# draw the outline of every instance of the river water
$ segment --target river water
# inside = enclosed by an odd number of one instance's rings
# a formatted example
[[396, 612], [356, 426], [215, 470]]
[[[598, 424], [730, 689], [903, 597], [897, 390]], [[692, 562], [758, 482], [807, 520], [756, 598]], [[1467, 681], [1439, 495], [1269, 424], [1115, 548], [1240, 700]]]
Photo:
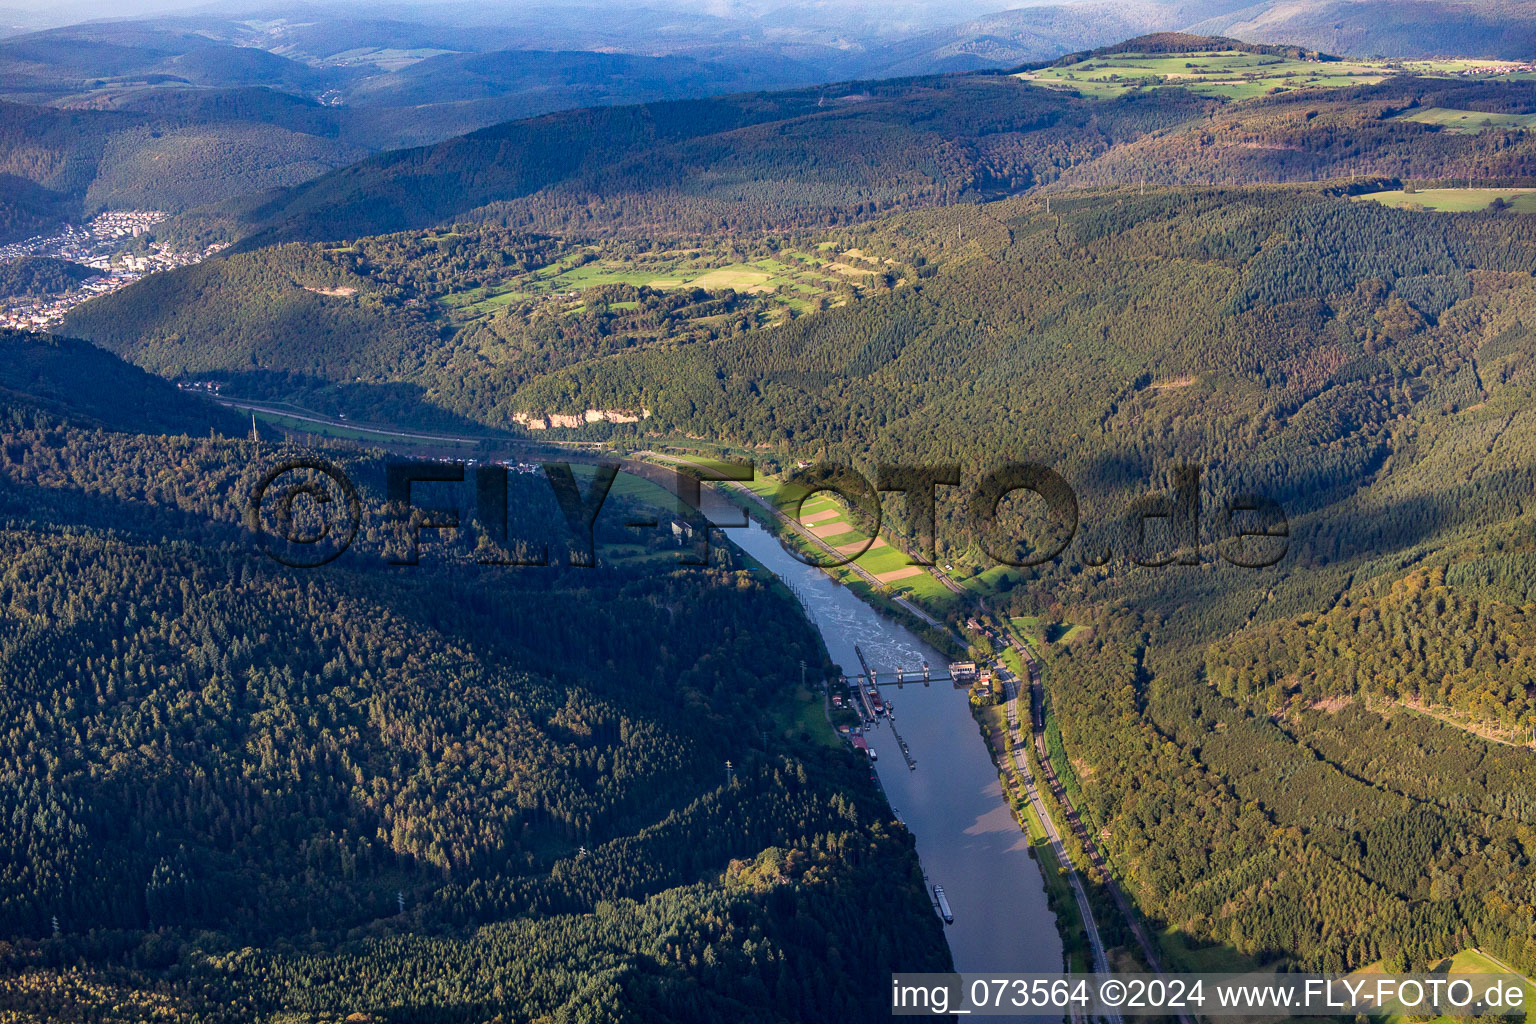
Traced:
[[[957, 972], [1057, 972], [1064, 969], [1063, 950], [1038, 863], [1028, 855], [1028, 841], [1004, 803], [997, 774], [963, 692], [944, 680], [925, 688], [920, 682], [897, 689], [882, 686], [882, 697], [894, 707], [894, 719], [867, 730], [867, 741], [878, 752], [877, 773], [894, 810], [915, 837], [917, 852], [929, 884], [943, 885], [956, 921], [945, 930]], [[936, 675], [947, 675], [948, 660], [895, 622], [886, 619], [824, 573], [797, 560], [783, 549], [777, 538], [753, 520], [747, 527], [727, 530], [728, 539], [793, 587], [835, 661], [851, 676], [859, 672], [855, 644], [883, 679], [898, 667], [916, 671], [926, 659]], [[896, 734], [905, 740], [918, 768], [908, 770]]]

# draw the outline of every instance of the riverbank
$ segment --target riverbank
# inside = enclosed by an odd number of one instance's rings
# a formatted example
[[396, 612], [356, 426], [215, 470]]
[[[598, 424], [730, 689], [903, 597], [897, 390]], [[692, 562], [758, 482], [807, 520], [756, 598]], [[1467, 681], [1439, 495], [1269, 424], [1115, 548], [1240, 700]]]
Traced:
[[[967, 695], [944, 678], [925, 686], [919, 678], [899, 688], [886, 687], [883, 694], [895, 717], [882, 716], [864, 728], [862, 739], [879, 757], [871, 764], [893, 811], [913, 837], [928, 885], [944, 885], [955, 919], [945, 930], [958, 971], [1060, 971], [1066, 959], [1040, 862], [1030, 855], [1029, 840], [1011, 811], [994, 762], [978, 739]], [[822, 636], [833, 661], [846, 668], [859, 665], [858, 651], [883, 678], [893, 678], [896, 667], [916, 668], [926, 661], [938, 667], [948, 659], [894, 617], [856, 595], [853, 590], [794, 557], [756, 516], [748, 528], [728, 532], [734, 545], [784, 580]]]
[[[851, 591], [861, 600], [923, 636], [925, 640], [956, 661], [968, 656], [965, 641], [942, 621], [907, 598], [892, 592], [854, 562], [820, 569], [828, 577]], [[738, 484], [722, 483], [716, 485], [716, 490], [755, 518], [777, 537], [798, 551], [808, 566], [825, 565], [843, 555], [829, 543], [816, 538], [805, 529], [785, 516], [755, 490]]]
[[[929, 686], [916, 681], [889, 695], [897, 718], [883, 718], [865, 732], [866, 743], [880, 758], [872, 765], [894, 813], [912, 835], [928, 886], [944, 884], [956, 918], [946, 931], [957, 970], [1055, 972], [1064, 968], [1064, 949], [1041, 861], [1030, 855], [1031, 838], [1014, 815], [993, 759], [975, 737], [977, 727], [969, 701], [946, 680]], [[828, 550], [810, 534], [799, 531], [757, 494], [729, 485], [714, 485], [705, 493], [750, 512], [749, 527], [727, 532], [731, 544], [784, 583], [819, 633], [829, 662], [848, 668], [856, 664], [855, 645], [863, 649], [882, 676], [890, 679], [896, 668], [943, 664], [964, 655], [967, 643], [954, 630], [907, 598], [849, 568], [840, 578], [794, 557], [785, 545], [804, 554]], [[635, 461], [657, 453], [637, 452], [629, 459], [587, 447], [569, 451], [573, 462], [619, 460], [639, 478], [669, 490], [676, 484], [657, 478], [662, 466], [689, 462], [674, 456]], [[389, 431], [387, 448], [461, 458], [452, 443], [470, 439]], [[810, 725], [810, 715], [822, 718], [825, 712], [813, 704], [819, 686], [800, 694], [773, 723], [779, 729]], [[251, 410], [293, 424], [292, 409]], [[934, 574], [948, 593], [962, 599], [959, 588]], [[497, 458], [499, 453], [481, 448], [474, 457]], [[616, 486], [616, 494], [639, 497], [631, 488]], [[529, 458], [527, 444], [518, 444], [518, 456]], [[672, 506], [658, 490], [658, 507]]]
[[1069, 972], [1086, 974], [1092, 971], [1092, 954], [1082, 917], [1068, 880], [1071, 867], [1060, 860], [1053, 849], [1049, 836], [1026, 790], [1024, 783], [1010, 766], [1014, 763], [1015, 751], [1002, 706], [976, 708], [975, 715], [981, 736], [989, 751], [1008, 805], [1018, 826], [1029, 838], [1030, 854], [1038, 863], [1044, 880], [1051, 909], [1056, 918], [1066, 957]]

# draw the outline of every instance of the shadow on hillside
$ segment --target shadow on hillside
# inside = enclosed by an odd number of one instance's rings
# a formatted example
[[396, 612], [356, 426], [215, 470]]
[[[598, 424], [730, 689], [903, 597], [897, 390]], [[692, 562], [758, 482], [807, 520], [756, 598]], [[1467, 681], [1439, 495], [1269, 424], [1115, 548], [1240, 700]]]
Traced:
[[295, 407], [295, 412], [306, 411], [327, 418], [343, 418], [359, 425], [389, 429], [441, 431], [473, 437], [513, 438], [523, 436], [449, 410], [438, 404], [418, 385], [402, 382], [334, 382], [318, 378], [267, 371], [255, 371], [236, 374], [221, 374], [216, 377], [225, 382], [221, 395], [231, 399]]

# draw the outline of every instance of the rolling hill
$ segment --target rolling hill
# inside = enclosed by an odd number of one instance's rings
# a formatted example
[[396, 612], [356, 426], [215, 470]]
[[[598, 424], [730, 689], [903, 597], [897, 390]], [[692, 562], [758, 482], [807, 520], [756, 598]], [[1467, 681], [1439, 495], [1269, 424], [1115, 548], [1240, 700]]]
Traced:
[[242, 434], [242, 420], [221, 408], [191, 398], [161, 378], [153, 376], [93, 346], [74, 339], [6, 330], [0, 332], [0, 392], [8, 409], [28, 408], [67, 419], [74, 424], [128, 432], [205, 435], [211, 430], [231, 437]]
[[468, 214], [546, 230], [652, 229], [663, 223], [684, 230], [749, 229], [834, 222], [901, 205], [921, 205], [1025, 188], [1078, 159], [1088, 159], [1119, 139], [1194, 117], [1198, 103], [1173, 93], [1145, 103], [1099, 108], [1006, 78], [951, 76], [573, 112], [501, 125], [429, 147], [381, 155], [259, 204], [242, 204], [230, 210], [230, 230], [250, 243], [334, 237], [336, 223], [363, 235], [423, 226]]
[[[498, 34], [457, 29], [438, 39], [423, 25], [321, 20], [300, 33], [265, 36], [246, 23], [194, 18], [94, 23], [20, 35], [0, 41], [0, 171], [26, 180], [0, 198], [0, 233], [9, 241], [106, 209], [144, 208], [178, 211], [293, 186], [379, 151], [430, 143], [497, 123], [566, 108], [737, 92], [811, 82], [821, 74], [792, 66], [717, 64], [686, 57], [509, 49], [481, 52]], [[347, 52], [407, 55], [366, 61], [345, 56]], [[381, 46], [358, 46], [369, 38]]]
[[463, 217], [552, 233], [651, 232], [664, 223], [683, 233], [797, 228], [862, 219], [890, 209], [996, 197], [1055, 182], [1099, 185], [1146, 180], [1170, 184], [1318, 180], [1343, 175], [1501, 180], [1530, 175], [1531, 138], [1522, 132], [1459, 136], [1395, 117], [1416, 106], [1512, 113], [1534, 110], [1531, 84], [1518, 80], [1468, 81], [1426, 68], [1330, 64], [1284, 56], [1307, 53], [1201, 37], [1153, 36], [1125, 45], [1239, 47], [1260, 62], [1294, 60], [1297, 74], [1324, 74], [1325, 84], [1249, 81], [1256, 69], [1234, 72], [1252, 102], [1231, 105], [1227, 95], [1190, 95], [1175, 78], [1114, 87], [1107, 96], [1065, 80], [982, 74], [843, 84], [815, 89], [569, 112], [500, 125], [437, 144], [384, 154], [323, 176], [288, 192], [201, 211], [182, 228], [241, 239], [246, 248], [281, 241], [335, 239], [340, 224], [349, 237], [430, 226]]

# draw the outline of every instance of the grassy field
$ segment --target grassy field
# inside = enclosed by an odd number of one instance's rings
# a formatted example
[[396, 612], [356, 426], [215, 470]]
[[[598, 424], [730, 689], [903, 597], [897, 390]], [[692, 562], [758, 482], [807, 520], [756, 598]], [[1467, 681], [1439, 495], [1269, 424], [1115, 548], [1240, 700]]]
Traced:
[[1090, 632], [1090, 627], [1077, 624], [1060, 624], [1052, 628], [1052, 633], [1048, 638], [1051, 642], [1056, 643], [1068, 644], [1074, 642], [1077, 638]]
[[[1468, 948], [1431, 966], [1426, 973], [1437, 975], [1463, 976], [1474, 974], [1501, 974], [1518, 973], [1495, 958], [1475, 948]], [[1470, 1018], [1449, 1016], [1432, 1018], [1404, 1013], [1389, 1013], [1371, 1018], [1384, 1024], [1409, 1024], [1414, 1021], [1427, 1021], [1431, 1024], [1463, 1024]], [[1536, 1004], [1536, 984], [1524, 978], [1524, 1006], [1528, 1008]], [[1352, 977], [1386, 973], [1384, 965], [1378, 963], [1359, 969]], [[1518, 1014], [1507, 1019], [1519, 1019], [1526, 1014]]]
[[1183, 87], [1203, 95], [1245, 99], [1274, 92], [1306, 88], [1325, 88], [1377, 83], [1393, 72], [1383, 63], [1364, 61], [1315, 62], [1240, 52], [1194, 52], [1177, 54], [1118, 54], [1094, 58], [1071, 65], [1022, 73], [1018, 77], [1049, 87], [1069, 89], [1092, 98], [1112, 98], [1136, 89], [1158, 87]]
[[[912, 565], [905, 551], [882, 538], [871, 542], [869, 535], [854, 524], [844, 506], [828, 492], [818, 492], [805, 501], [800, 513], [802, 525], [820, 540], [849, 555], [863, 549], [853, 563], [879, 580], [885, 595], [910, 598], [937, 615], [954, 596], [929, 573]], [[770, 503], [774, 501], [782, 483], [770, 477], [761, 476], [745, 486]], [[869, 583], [846, 565], [827, 570], [835, 579], [861, 592], [869, 589]], [[818, 561], [826, 560], [826, 553], [817, 551]]]
[[745, 262], [735, 261], [725, 254], [704, 249], [683, 249], [633, 255], [616, 255], [595, 245], [576, 249], [550, 265], [472, 289], [440, 296], [438, 303], [460, 318], [474, 318], [517, 304], [543, 301], [562, 303], [572, 311], [579, 309], [582, 293], [591, 288], [620, 284], [664, 290], [699, 288], [711, 291], [732, 289], [742, 293], [772, 297], [770, 305], [784, 311], [809, 312], [822, 300], [834, 305], [843, 300], [834, 294], [839, 284], [857, 288], [885, 269], [884, 265], [851, 253], [837, 254], [819, 247], [812, 251], [783, 249], [771, 256]]
[[797, 686], [792, 699], [787, 699], [769, 708], [770, 717], [779, 736], [786, 738], [798, 735], [812, 739], [824, 746], [835, 749], [844, 747], [846, 743], [836, 732], [828, 720], [823, 697], [820, 690], [814, 690], [809, 686]]
[[[860, 552], [853, 563], [825, 569], [834, 580], [852, 589], [859, 598], [889, 607], [889, 598], [906, 599], [941, 620], [959, 599], [922, 566], [913, 566], [905, 550], [882, 537], [871, 543], [867, 533], [855, 524], [844, 505], [829, 492], [819, 492], [808, 497], [800, 512], [802, 526], [819, 540], [848, 555]], [[770, 505], [777, 505], [782, 481], [761, 471], [755, 480], [740, 485]], [[783, 540], [802, 550], [816, 563], [829, 561], [828, 555], [791, 531], [783, 531]], [[989, 593], [979, 576], [971, 585], [980, 593]], [[852, 566], [869, 573], [879, 582], [873, 585]], [[735, 502], [749, 507], [749, 501], [736, 492]]]
[[1017, 616], [1008, 620], [1008, 624], [1014, 636], [1033, 647], [1037, 644], [1042, 632], [1041, 619], [1037, 616], [1032, 615], [1028, 616]]
[[[1362, 60], [1312, 61], [1234, 51], [1200, 51], [1171, 54], [1117, 54], [1095, 57], [1075, 64], [1020, 73], [1017, 77], [1050, 88], [1069, 89], [1089, 98], [1113, 98], [1137, 89], [1179, 86], [1200, 94], [1237, 100], [1298, 89], [1337, 88], [1378, 83], [1392, 75], [1409, 73], [1432, 76], [1451, 75], [1474, 66], [1501, 69], [1514, 66], [1498, 62], [1457, 60], [1400, 62]], [[1517, 76], [1491, 73], [1490, 79]]]
[[1467, 212], [1487, 209], [1498, 198], [1503, 198], [1515, 212], [1536, 213], [1536, 189], [1524, 188], [1446, 188], [1404, 192], [1400, 190], [1371, 193], [1355, 197], [1359, 201], [1371, 201], [1398, 208], [1428, 210], [1444, 212]]
[[1025, 578], [1025, 571], [1008, 565], [991, 565], [972, 576], [964, 578], [962, 573], [951, 573], [951, 578], [967, 589], [984, 596], [998, 593], [1008, 588], [1009, 582], [1016, 583]]
[[1090, 631], [1088, 627], [1072, 623], [1044, 622], [1037, 616], [1019, 616], [1008, 619], [1013, 635], [1035, 647], [1041, 642], [1053, 644], [1068, 644]]
[[363, 47], [348, 50], [328, 57], [326, 62], [345, 67], [371, 66], [385, 72], [400, 71], [428, 58], [449, 54], [458, 51], [428, 47], [404, 48], [387, 47], [383, 48]]
[[1506, 129], [1529, 130], [1536, 125], [1536, 114], [1504, 114], [1436, 107], [1411, 110], [1397, 116], [1397, 120], [1404, 120], [1439, 126], [1444, 130], [1460, 134], [1473, 134], [1494, 129]]
[[1203, 945], [1192, 943], [1184, 932], [1177, 928], [1167, 928], [1157, 935], [1158, 947], [1162, 951], [1170, 970], [1203, 973], [1245, 973], [1259, 968], [1259, 963], [1228, 946], [1219, 944]]

